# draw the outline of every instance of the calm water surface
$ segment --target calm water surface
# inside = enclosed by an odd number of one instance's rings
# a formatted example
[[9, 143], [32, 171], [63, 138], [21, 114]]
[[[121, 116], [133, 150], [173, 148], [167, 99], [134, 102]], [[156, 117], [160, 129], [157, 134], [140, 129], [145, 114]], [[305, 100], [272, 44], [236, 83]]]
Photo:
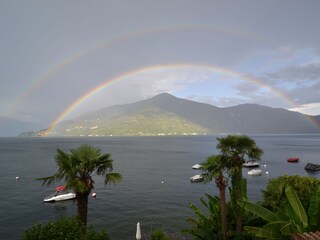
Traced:
[[[87, 143], [99, 148], [104, 152], [110, 152], [114, 161], [114, 171], [122, 174], [124, 179], [119, 185], [105, 187], [101, 178], [95, 177], [96, 186], [94, 190], [97, 194], [97, 199], [89, 198], [89, 204], [88, 223], [94, 225], [97, 230], [106, 229], [109, 233], [110, 237], [115, 240], [135, 239], [136, 223], [140, 222], [143, 235], [147, 236], [152, 231], [160, 228], [172, 233], [177, 233], [179, 239], [191, 239], [180, 234], [180, 230], [189, 226], [185, 219], [194, 215], [188, 206], [189, 201], [199, 206], [199, 198], [206, 193], [218, 194], [213, 184], [198, 184], [190, 183], [189, 178], [198, 172], [191, 168], [194, 164], [204, 161], [210, 154], [217, 154], [216, 145], [216, 136], [193, 137], [146, 137], [92, 138], [0, 138], [0, 188], [2, 192], [1, 196], [0, 221], [0, 239], [20, 239], [23, 230], [38, 222], [45, 222], [55, 219], [59, 216], [72, 216], [76, 214], [76, 203], [71, 201], [49, 204], [43, 203], [43, 198], [51, 193], [54, 187], [43, 187], [41, 182], [35, 180], [35, 178], [52, 175], [57, 170], [54, 159], [57, 147], [67, 151], [82, 144]], [[261, 199], [261, 192], [270, 178], [285, 174], [309, 175], [303, 168], [307, 162], [320, 163], [320, 135], [253, 135], [256, 142], [264, 151], [262, 163], [263, 176], [248, 176], [245, 168], [244, 173], [248, 181], [248, 194], [250, 199], [254, 201]], [[289, 157], [298, 157], [302, 160], [296, 164], [290, 164], [285, 161]], [[311, 176], [319, 177], [320, 172]], [[20, 176], [20, 180], [16, 182], [16, 176]]]

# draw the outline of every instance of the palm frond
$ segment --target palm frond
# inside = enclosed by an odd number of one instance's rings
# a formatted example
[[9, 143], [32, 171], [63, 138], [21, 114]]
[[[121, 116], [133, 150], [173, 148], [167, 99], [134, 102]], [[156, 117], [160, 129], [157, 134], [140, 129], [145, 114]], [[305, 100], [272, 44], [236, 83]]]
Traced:
[[263, 238], [273, 239], [277, 239], [275, 235], [271, 232], [262, 228], [263, 227], [246, 226], [245, 225], [244, 230], [247, 232], [256, 236], [256, 237]]
[[290, 236], [290, 238], [293, 234], [297, 233], [301, 233], [304, 232], [303, 227], [302, 229], [299, 225], [289, 221], [285, 224], [284, 225], [280, 230], [282, 234], [282, 235], [286, 236]]
[[265, 220], [269, 222], [273, 222], [278, 220], [278, 216], [272, 212], [265, 208], [257, 204], [244, 200], [238, 200], [238, 203], [242, 205], [246, 210], [251, 212]]
[[76, 193], [81, 193], [90, 192], [91, 190], [92, 189], [88, 189], [86, 182], [82, 181], [78, 180], [80, 179], [76, 179], [72, 178], [74, 179], [68, 179], [70, 180], [66, 182], [66, 187], [67, 189], [71, 189]]
[[115, 184], [121, 181], [122, 179], [122, 175], [119, 173], [107, 173], [105, 176], [105, 182], [104, 180], [105, 185], [110, 184], [108, 183], [112, 184]]
[[294, 189], [290, 186], [288, 186], [285, 191], [287, 198], [291, 206], [295, 213], [298, 217], [301, 222], [302, 222], [304, 227], [306, 228], [308, 225], [308, 218], [306, 213], [301, 202], [296, 193]]
[[309, 224], [313, 226], [314, 227], [319, 226], [320, 212], [320, 186], [313, 194], [310, 200], [310, 203], [308, 211], [309, 220]]
[[107, 172], [111, 172], [113, 169], [113, 160], [111, 158], [111, 154], [109, 153], [107, 154], [105, 154], [98, 158], [95, 162], [95, 166], [97, 175], [103, 175]]
[[61, 179], [65, 178], [67, 176], [74, 175], [76, 170], [76, 168], [73, 164], [72, 159], [69, 155], [62, 151], [63, 150], [58, 149], [56, 156], [56, 163], [58, 167], [58, 169], [57, 176]]
[[[263, 225], [263, 229], [273, 236], [277, 237], [281, 239], [285, 239], [285, 236], [290, 236], [293, 233], [297, 231], [293, 223], [286, 221], [274, 221], [274, 222], [267, 224], [264, 227]], [[291, 230], [291, 234], [290, 233]]]
[[42, 185], [44, 186], [45, 185], [49, 186], [50, 185], [54, 184], [56, 180], [56, 179], [55, 175], [51, 175], [53, 176], [44, 177], [35, 179], [38, 180], [43, 181]]

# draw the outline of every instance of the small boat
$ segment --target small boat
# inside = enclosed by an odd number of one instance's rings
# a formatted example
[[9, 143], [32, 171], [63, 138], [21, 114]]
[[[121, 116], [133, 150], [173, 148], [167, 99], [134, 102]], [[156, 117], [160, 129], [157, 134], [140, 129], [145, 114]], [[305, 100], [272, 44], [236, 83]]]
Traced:
[[52, 194], [48, 196], [44, 199], [44, 202], [51, 202], [62, 201], [74, 199], [76, 198], [76, 193], [66, 192], [65, 186], [60, 186], [55, 188], [55, 193]]
[[262, 173], [263, 172], [259, 169], [253, 169], [247, 172], [249, 173], [247, 174], [252, 175], [261, 175]]
[[288, 158], [287, 161], [287, 162], [294, 163], [298, 162], [299, 160], [299, 158], [293, 157], [292, 158]]
[[203, 176], [200, 174], [196, 174], [198, 175], [195, 175], [191, 177], [190, 176], [190, 181], [193, 182], [200, 182], [204, 180]]
[[196, 164], [192, 166], [192, 169], [200, 169], [202, 166], [203, 165], [197, 164]]
[[310, 171], [319, 171], [320, 169], [320, 165], [311, 163], [307, 163], [306, 167], [305, 165], [305, 170]]
[[247, 168], [252, 167], [259, 167], [260, 165], [261, 164], [255, 161], [249, 161], [245, 163], [243, 163], [243, 167], [249, 167]]

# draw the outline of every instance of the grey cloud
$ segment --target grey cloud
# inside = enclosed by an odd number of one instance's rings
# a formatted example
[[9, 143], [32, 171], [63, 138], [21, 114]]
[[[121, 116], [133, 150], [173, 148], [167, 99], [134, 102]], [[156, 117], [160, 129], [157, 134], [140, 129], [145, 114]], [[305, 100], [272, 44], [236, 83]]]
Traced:
[[[273, 73], [269, 73], [265, 75], [265, 81], [273, 82], [274, 85], [282, 91], [290, 98], [294, 100], [298, 104], [304, 104], [318, 102], [320, 98], [320, 63], [311, 63], [306, 65], [298, 66], [292, 66], [285, 68]], [[280, 87], [283, 82], [291, 83], [291, 88], [284, 87]]]
[[248, 95], [258, 92], [261, 87], [256, 84], [249, 83], [245, 82], [240, 83], [236, 84], [234, 88], [237, 90], [239, 96], [240, 95]]
[[320, 96], [320, 81], [317, 82], [311, 85], [303, 86], [297, 88], [291, 89], [293, 90], [288, 91], [288, 96], [289, 96], [297, 102], [297, 104], [303, 104], [314, 103], [319, 102]]
[[[192, 0], [158, 1], [141, 0], [133, 1], [74, 1], [62, 2], [32, 1], [4, 1], [0, 2], [0, 28], [3, 29], [0, 42], [0, 103], [12, 103], [37, 80], [44, 78], [49, 71], [55, 72], [17, 108], [14, 115], [47, 123], [62, 112], [69, 105], [91, 89], [115, 77], [130, 71], [148, 66], [179, 63], [204, 64], [232, 69], [241, 68], [242, 65], [250, 65], [243, 73], [258, 77], [267, 84], [278, 87], [279, 83], [294, 82], [297, 86], [292, 89], [281, 88], [290, 98], [296, 98], [299, 103], [319, 102], [319, 63], [288, 67], [273, 73], [256, 73], [255, 62], [261, 60], [260, 54], [265, 52], [276, 53], [279, 49], [288, 48], [294, 52], [312, 48], [317, 54], [320, 50], [320, 32], [318, 31], [320, 2], [316, 1], [304, 2], [296, 0], [272, 1], [253, 1], [249, 0], [233, 1]], [[88, 105], [88, 109], [99, 106], [136, 101], [164, 91], [173, 92], [184, 87], [186, 78], [179, 81], [174, 79], [182, 76], [159, 80], [151, 87], [145, 83], [149, 79], [133, 80], [110, 88], [107, 92]], [[239, 98], [233, 96], [217, 99], [212, 96], [194, 96], [193, 99], [212, 103], [221, 106], [229, 106], [241, 103], [252, 102], [274, 106], [286, 106], [277, 97], [265, 95], [252, 84], [238, 84], [235, 88]], [[0, 116], [5, 112], [6, 104], [1, 104]], [[271, 61], [277, 62], [279, 58], [275, 55]], [[62, 68], [56, 67], [65, 62]]]
[[283, 69], [274, 73], [272, 73], [266, 74], [267, 77], [272, 79], [275, 80], [285, 81], [299, 83], [306, 83], [306, 81], [311, 82], [319, 82], [320, 80], [320, 63], [311, 63], [301, 66], [291, 66]]

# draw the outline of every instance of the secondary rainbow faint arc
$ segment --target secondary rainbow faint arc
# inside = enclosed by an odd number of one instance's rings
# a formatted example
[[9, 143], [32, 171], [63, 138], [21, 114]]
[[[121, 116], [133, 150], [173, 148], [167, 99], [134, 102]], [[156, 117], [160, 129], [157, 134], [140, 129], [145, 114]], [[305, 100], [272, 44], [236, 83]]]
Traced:
[[125, 79], [131, 76], [137, 75], [145, 72], [161, 70], [167, 69], [182, 68], [196, 68], [200, 69], [203, 68], [207, 70], [213, 71], [226, 74], [243, 80], [251, 82], [265, 88], [283, 99], [292, 106], [296, 106], [295, 102], [280, 91], [280, 90], [266, 84], [258, 78], [254, 77], [223, 67], [214, 65], [204, 64], [198, 64], [183, 63], [179, 64], [168, 64], [156, 65], [148, 66], [123, 73], [113, 78], [109, 79], [101, 84], [93, 88], [79, 98], [65, 109], [50, 125], [48, 129], [49, 132], [53, 130], [57, 124], [61, 121], [71, 112], [78, 106], [87, 99], [91, 97], [101, 90], [114, 83]]
[[270, 42], [270, 38], [268, 40], [260, 38], [256, 35], [247, 32], [243, 32], [236, 29], [231, 29], [222, 28], [217, 26], [199, 25], [177, 25], [173, 26], [166, 26], [155, 28], [149, 28], [127, 33], [117, 36], [111, 38], [106, 40], [100, 41], [83, 50], [79, 51], [63, 61], [60, 62], [50, 69], [42, 77], [31, 82], [28, 88], [20, 93], [8, 106], [3, 114], [8, 116], [18, 109], [27, 98], [56, 75], [77, 61], [84, 58], [90, 54], [102, 48], [111, 46], [128, 40], [132, 38], [136, 38], [143, 37], [150, 34], [158, 34], [163, 32], [178, 31], [202, 31], [200, 30], [207, 31], [221, 32], [226, 34], [239, 36], [243, 38], [247, 38], [259, 42]]

